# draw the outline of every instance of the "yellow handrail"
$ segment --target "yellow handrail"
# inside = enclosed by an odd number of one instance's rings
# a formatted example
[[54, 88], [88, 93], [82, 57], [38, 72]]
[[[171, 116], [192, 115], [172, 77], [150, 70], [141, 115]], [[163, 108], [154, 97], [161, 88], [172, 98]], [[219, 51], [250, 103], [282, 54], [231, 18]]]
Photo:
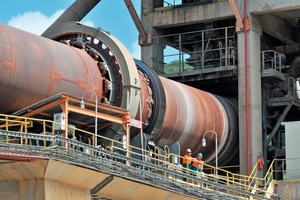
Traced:
[[[0, 114], [0, 129], [8, 131], [18, 131], [24, 133], [29, 133], [38, 135], [51, 136], [55, 136], [54, 128], [52, 128], [56, 125], [65, 126], [65, 124], [60, 124], [54, 121], [48, 120], [25, 117], [4, 115], [5, 114]], [[263, 179], [256, 177], [257, 171], [257, 162], [254, 167], [254, 168], [249, 176], [233, 173], [222, 168], [218, 168], [218, 177], [215, 176], [215, 167], [208, 164], [204, 163], [204, 171], [209, 173], [204, 174], [205, 179], [218, 182], [227, 185], [231, 187], [235, 187], [246, 191], [250, 191], [251, 186], [254, 186], [250, 183], [263, 180], [265, 184], [268, 177], [267, 174], [271, 172], [271, 167], [274, 161], [273, 161], [266, 175]], [[179, 164], [183, 157], [177, 154], [169, 153], [169, 148], [165, 146], [161, 155], [158, 149], [153, 151], [149, 150], [142, 149], [131, 145], [129, 145], [130, 149], [130, 155], [133, 156], [137, 154], [142, 157], [151, 156], [149, 160], [155, 162], [153, 163], [165, 167], [175, 167], [175, 165]], [[111, 151], [119, 150], [126, 151], [126, 150], [122, 148], [125, 144], [121, 142], [98, 134], [99, 141], [104, 141], [111, 145]], [[26, 139], [25, 141], [19, 138], [13, 138], [7, 135], [4, 141], [4, 138], [0, 138], [0, 142], [6, 141], [6, 143], [17, 142], [21, 144], [27, 144], [30, 142]], [[75, 127], [67, 127], [82, 134], [89, 135], [93, 138], [94, 133], [82, 130]], [[40, 126], [40, 130], [43, 132], [37, 133], [32, 133], [32, 126]], [[44, 139], [43, 146], [45, 147], [47, 146], [47, 142]], [[95, 152], [88, 152], [94, 156]], [[191, 170], [187, 169], [187, 171], [192, 172]], [[164, 172], [166, 177], [167, 173]], [[140, 154], [135, 152], [141, 152]]]

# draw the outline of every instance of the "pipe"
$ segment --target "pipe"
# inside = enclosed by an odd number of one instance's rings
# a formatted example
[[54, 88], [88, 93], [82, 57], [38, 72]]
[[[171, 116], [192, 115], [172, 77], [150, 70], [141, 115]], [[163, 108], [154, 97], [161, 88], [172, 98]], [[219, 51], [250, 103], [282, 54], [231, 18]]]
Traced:
[[244, 29], [244, 26], [240, 10], [236, 2], [236, 0], [229, 0], [229, 3], [235, 16], [237, 24], [236, 22], [236, 26], [239, 31], [240, 30]]
[[131, 0], [124, 0], [124, 1], [129, 12], [131, 16], [136, 27], [137, 28], [140, 35], [140, 40], [144, 41], [142, 42], [147, 42], [147, 34], [141, 22], [135, 9], [133, 4], [132, 4]]
[[244, 35], [245, 51], [245, 102], [246, 106], [245, 104], [246, 111], [245, 109], [246, 115], [246, 153], [247, 171], [247, 175], [250, 175], [251, 166], [250, 162], [251, 156], [250, 145], [251, 147], [250, 140], [250, 111], [249, 107], [250, 103], [249, 92], [249, 68], [248, 51], [249, 47], [248, 40], [249, 20], [248, 15], [248, 1], [246, 0], [244, 0], [244, 29], [245, 37]]
[[43, 38], [44, 37], [48, 37], [48, 34], [55, 29], [63, 24], [63, 23], [73, 21], [79, 22], [80, 21], [98, 4], [101, 0], [76, 0], [57, 20], [49, 27], [42, 33]]

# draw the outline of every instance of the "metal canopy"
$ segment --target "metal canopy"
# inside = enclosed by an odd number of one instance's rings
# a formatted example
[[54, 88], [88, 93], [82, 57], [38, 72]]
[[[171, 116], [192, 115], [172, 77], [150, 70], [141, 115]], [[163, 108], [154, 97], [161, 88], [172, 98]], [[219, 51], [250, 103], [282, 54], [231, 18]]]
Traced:
[[[95, 113], [95, 101], [88, 99], [84, 99], [86, 106], [85, 110], [80, 108], [80, 103], [81, 97], [80, 97], [65, 93], [59, 93], [55, 95], [45, 99], [32, 105], [22, 109], [14, 113], [12, 115], [27, 117], [31, 117], [43, 119], [53, 120], [53, 114], [62, 112], [66, 114], [67, 117], [66, 124], [70, 124], [74, 125], [79, 128], [89, 131], [94, 129]], [[128, 124], [135, 127], [140, 128], [141, 126], [141, 122], [130, 117], [128, 111], [119, 107], [112, 106], [107, 104], [98, 103], [98, 111], [97, 116], [100, 130], [105, 128], [115, 123], [121, 124], [123, 125]]]

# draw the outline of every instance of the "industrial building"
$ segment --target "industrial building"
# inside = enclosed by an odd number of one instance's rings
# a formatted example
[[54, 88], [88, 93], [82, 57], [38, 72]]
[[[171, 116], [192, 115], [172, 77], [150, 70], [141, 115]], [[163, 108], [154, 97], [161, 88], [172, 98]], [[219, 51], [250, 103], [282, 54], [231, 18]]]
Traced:
[[[1, 155], [2, 171], [8, 170], [9, 175], [1, 175], [0, 193], [9, 199], [180, 199], [270, 199], [274, 198], [295, 199], [299, 190], [300, 166], [298, 151], [300, 113], [300, 2], [296, 0], [237, 0], [142, 0], [141, 13], [137, 14], [130, 0], [124, 1], [139, 32], [139, 43], [141, 47], [141, 61], [133, 59], [124, 46], [109, 33], [80, 24], [81, 19], [101, 0], [86, 1], [77, 0], [39, 37], [1, 24], [0, 35], [2, 41], [0, 57], [0, 71]], [[196, 186], [181, 181], [193, 178], [180, 167], [180, 158], [187, 148], [192, 148], [194, 157], [200, 151], [204, 155], [206, 177], [196, 177]], [[39, 77], [22, 84], [32, 75]], [[233, 179], [237, 174], [248, 178]], [[146, 161], [150, 157], [154, 163]]]
[[[163, 1], [143, 1], [141, 17], [146, 32], [153, 34], [153, 40], [151, 45], [147, 45], [147, 41], [142, 41], [142, 60], [156, 71], [160, 75], [224, 97], [238, 99], [239, 119], [239, 143], [244, 145], [240, 146], [240, 164], [242, 173], [248, 174], [259, 156], [263, 155], [265, 161], [272, 161], [272, 159], [285, 156], [285, 129], [281, 122], [299, 121], [299, 80], [300, 69], [299, 46], [299, 3], [295, 1], [238, 1], [188, 0], [176, 5], [167, 4]], [[177, 72], [165, 73], [166, 61], [171, 56], [179, 61]], [[168, 53], [168, 49], [177, 49]]]

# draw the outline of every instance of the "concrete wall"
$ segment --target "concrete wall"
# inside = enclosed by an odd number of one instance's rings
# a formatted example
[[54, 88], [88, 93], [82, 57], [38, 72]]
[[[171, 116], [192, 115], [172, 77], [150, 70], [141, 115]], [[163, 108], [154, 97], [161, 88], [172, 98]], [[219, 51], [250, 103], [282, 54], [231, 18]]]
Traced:
[[1, 182], [0, 185], [0, 199], [7, 200], [16, 200], [20, 199], [18, 197], [19, 184], [18, 181], [11, 181], [7, 182]]
[[275, 183], [275, 193], [280, 195], [282, 200], [298, 200], [300, 196], [300, 181], [296, 182], [279, 182]]
[[[170, 9], [161, 10], [151, 13], [153, 16], [153, 22], [152, 26], [156, 28], [170, 27], [193, 24], [202, 23], [206, 21], [215, 20], [225, 19], [233, 17], [233, 13], [228, 2], [220, 2], [222, 3], [217, 3], [201, 5], [197, 5], [186, 7], [182, 7]], [[148, 13], [143, 13], [144, 15]], [[142, 23], [145, 25], [145, 22]]]

